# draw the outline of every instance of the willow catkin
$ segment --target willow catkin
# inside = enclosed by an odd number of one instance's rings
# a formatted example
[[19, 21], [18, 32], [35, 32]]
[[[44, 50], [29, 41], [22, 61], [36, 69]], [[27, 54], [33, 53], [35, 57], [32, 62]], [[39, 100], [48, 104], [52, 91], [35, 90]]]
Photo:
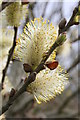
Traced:
[[[53, 26], [52, 23], [46, 23], [50, 21], [43, 21], [43, 20], [42, 16], [41, 18], [35, 18], [34, 21], [32, 21], [26, 24], [25, 28], [24, 26], [24, 31], [21, 35], [19, 39], [17, 41], [15, 49], [13, 58], [20, 60], [23, 64], [26, 63], [30, 65], [30, 67], [31, 65], [33, 70], [37, 67], [43, 58], [43, 57], [50, 48], [55, 41], [56, 41], [57, 35], [56, 31]], [[40, 103], [44, 101], [46, 102], [53, 98], [55, 98], [56, 95], [61, 94], [62, 91], [64, 90], [65, 86], [68, 82], [67, 74], [64, 71], [59, 64], [58, 66], [55, 70], [51, 70], [48, 68], [47, 67], [43, 70], [38, 73], [34, 82], [33, 82], [28, 86], [26, 90], [34, 95], [34, 96], [38, 103]], [[51, 61], [55, 60], [56, 54], [56, 49], [50, 56], [47, 61]]]

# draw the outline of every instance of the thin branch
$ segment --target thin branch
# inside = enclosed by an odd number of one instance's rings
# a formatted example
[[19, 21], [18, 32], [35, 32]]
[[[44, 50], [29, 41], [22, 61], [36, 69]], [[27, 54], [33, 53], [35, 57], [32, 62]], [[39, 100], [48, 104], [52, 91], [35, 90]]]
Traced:
[[70, 67], [71, 68], [68, 68], [67, 72], [71, 72], [69, 71], [74, 68], [79, 62], [80, 64], [80, 55], [73, 63]]
[[[25, 84], [20, 88], [19, 91], [15, 93], [15, 95], [9, 99], [9, 101], [7, 102], [7, 104], [2, 107], [2, 113], [0, 113], [0, 114], [3, 114], [4, 112], [6, 112], [13, 103], [24, 92], [26, 91], [27, 86], [32, 82], [35, 80], [37, 73], [39, 73], [44, 68], [44, 65], [46, 61], [54, 50], [59, 46], [59, 44], [57, 44], [57, 42], [55, 42], [49, 50], [45, 55], [42, 60], [41, 63], [38, 65], [38, 67], [30, 74], [26, 81]], [[67, 26], [65, 30], [66, 30], [71, 26], [68, 27]], [[60, 31], [61, 34], [63, 31]], [[58, 40], [58, 37], [56, 41]], [[59, 42], [59, 41], [58, 42]]]
[[74, 25], [78, 25], [80, 23], [78, 22], [74, 22], [74, 18], [76, 15], [78, 11], [78, 8], [80, 4], [80, 1], [78, 4], [78, 7], [75, 7], [74, 11], [73, 9], [73, 13], [69, 21], [66, 26], [64, 26], [61, 30], [59, 27], [59, 34], [61, 34], [61, 33], [66, 31], [67, 30], [72, 26]]
[[27, 23], [31, 20], [29, 19], [34, 20], [34, 16], [35, 18], [33, 11], [34, 7], [36, 3], [36, 2], [32, 3], [29, 3], [28, 10], [29, 12], [26, 18], [24, 26], [27, 24], [25, 23]]
[[46, 9], [48, 4], [48, 2], [46, 2], [43, 10], [42, 16], [44, 19]]
[[6, 65], [4, 69], [3, 70], [2, 83], [3, 84], [6, 74], [10, 61], [15, 47], [16, 46], [16, 42], [17, 32], [17, 27], [14, 27], [14, 37], [13, 44], [9, 52], [9, 53]]
[[70, 43], [74, 43], [78, 41], [80, 41], [80, 38], [77, 38], [71, 41], [70, 42]]
[[2, 113], [0, 113], [1, 114], [2, 114], [8, 110], [9, 108], [18, 97], [24, 92], [25, 92], [28, 85], [35, 80], [36, 76], [37, 73], [40, 72], [41, 69], [42, 71], [44, 64], [50, 55], [53, 51], [54, 49], [55, 51], [55, 47], [56, 49], [59, 45], [55, 42], [49, 51], [45, 56], [39, 65], [34, 72], [31, 73], [27, 79], [25, 83], [15, 95], [8, 101], [6, 105], [2, 107]]
[[70, 101], [71, 99], [72, 101], [73, 97], [75, 97], [80, 91], [80, 87], [72, 93], [62, 104], [59, 108], [57, 112], [57, 114], [60, 114], [62, 111], [67, 105]]

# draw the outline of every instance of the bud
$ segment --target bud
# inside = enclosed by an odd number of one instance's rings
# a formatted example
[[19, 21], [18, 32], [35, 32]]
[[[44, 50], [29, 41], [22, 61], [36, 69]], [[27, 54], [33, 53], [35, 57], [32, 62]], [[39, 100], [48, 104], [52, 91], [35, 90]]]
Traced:
[[59, 28], [62, 29], [65, 27], [66, 23], [67, 22], [65, 18], [62, 20], [61, 21], [59, 24]]
[[9, 96], [9, 99], [13, 97], [15, 93], [16, 92], [14, 88], [12, 88]]
[[66, 33], [63, 33], [60, 35], [59, 36], [56, 41], [56, 42], [59, 46], [63, 44], [66, 40]]
[[51, 62], [53, 61], [48, 62], [50, 61], [46, 62], [45, 66], [46, 65], [50, 70], [52, 70], [56, 69], [58, 65], [58, 61], [54, 60], [56, 61]]
[[79, 22], [74, 22], [74, 25], [79, 25]]
[[80, 6], [79, 4], [78, 10], [79, 16], [80, 14]]
[[25, 73], [26, 72], [32, 72], [33, 71], [31, 66], [29, 64], [25, 63], [23, 65]]
[[78, 11], [78, 7], [75, 7], [74, 12], [73, 10], [73, 15], [77, 15], [76, 14]]

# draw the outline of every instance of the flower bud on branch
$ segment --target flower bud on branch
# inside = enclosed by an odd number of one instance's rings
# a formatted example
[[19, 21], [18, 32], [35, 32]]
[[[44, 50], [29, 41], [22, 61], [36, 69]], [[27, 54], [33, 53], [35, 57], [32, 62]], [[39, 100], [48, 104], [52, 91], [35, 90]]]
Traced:
[[61, 21], [59, 24], [59, 29], [63, 29], [65, 27], [66, 23], [67, 22], [65, 18], [62, 20]]
[[56, 42], [59, 46], [63, 44], [66, 40], [66, 33], [63, 33], [60, 35], [59, 36], [56, 41]]

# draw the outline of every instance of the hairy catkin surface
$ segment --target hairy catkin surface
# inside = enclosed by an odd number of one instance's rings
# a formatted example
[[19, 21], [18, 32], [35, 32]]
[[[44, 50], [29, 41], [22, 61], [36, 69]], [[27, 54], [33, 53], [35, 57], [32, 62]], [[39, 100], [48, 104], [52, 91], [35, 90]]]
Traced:
[[[57, 37], [57, 34], [51, 22], [49, 25], [49, 21], [43, 21], [43, 18], [35, 18], [34, 21], [32, 21], [25, 25], [24, 31], [20, 37], [17, 41], [17, 44], [15, 49], [13, 58], [20, 60], [22, 63], [26, 63], [32, 66], [33, 70], [37, 67], [43, 58], [43, 57], [50, 48], [55, 41]], [[61, 94], [62, 91], [64, 90], [65, 86], [68, 82], [67, 74], [64, 71], [59, 64], [58, 66], [55, 70], [51, 70], [48, 68], [47, 67], [43, 70], [38, 73], [36, 77], [36, 80], [27, 87], [27, 91], [33, 94], [38, 103], [40, 103], [44, 101], [48, 101], [56, 96], [56, 95]], [[56, 54], [56, 49], [50, 56], [47, 61], [51, 61], [55, 60]]]

